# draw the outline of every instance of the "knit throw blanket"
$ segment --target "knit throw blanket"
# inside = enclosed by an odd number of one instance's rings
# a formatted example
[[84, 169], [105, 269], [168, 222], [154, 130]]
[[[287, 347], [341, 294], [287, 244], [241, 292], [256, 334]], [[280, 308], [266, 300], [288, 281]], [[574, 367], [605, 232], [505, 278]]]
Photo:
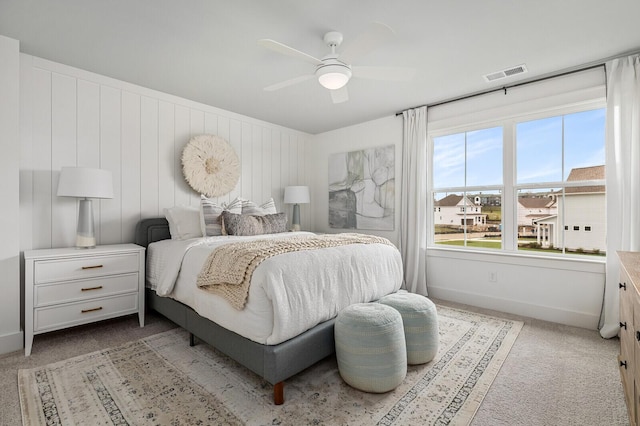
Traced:
[[343, 233], [341, 234], [328, 234], [316, 236], [302, 236], [279, 239], [269, 239], [240, 242], [226, 244], [213, 250], [205, 262], [197, 278], [197, 286], [227, 299], [233, 307], [239, 310], [243, 309], [247, 300], [251, 279], [253, 272], [262, 261], [273, 256], [290, 252], [335, 247], [353, 244], [379, 244], [394, 245], [387, 239], [382, 237], [353, 233]]

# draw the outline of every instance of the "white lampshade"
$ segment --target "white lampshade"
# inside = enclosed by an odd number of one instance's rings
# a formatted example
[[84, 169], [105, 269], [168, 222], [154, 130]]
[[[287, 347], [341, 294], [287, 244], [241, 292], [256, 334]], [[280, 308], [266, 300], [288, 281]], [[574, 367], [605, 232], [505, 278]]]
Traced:
[[316, 72], [319, 83], [325, 88], [333, 90], [339, 89], [346, 85], [352, 75], [351, 71], [347, 66], [336, 64], [328, 65], [319, 68]]
[[113, 193], [112, 174], [110, 171], [92, 168], [72, 167], [62, 167], [60, 174], [57, 195], [63, 197], [74, 197], [83, 198], [79, 203], [79, 208], [76, 241], [76, 247], [81, 248], [90, 248], [95, 247], [96, 243], [92, 205], [92, 200], [89, 198], [113, 198]]
[[62, 196], [86, 198], [113, 198], [113, 192], [112, 173], [107, 170], [79, 167], [63, 167], [60, 174], [57, 195]]
[[309, 188], [306, 186], [286, 186], [284, 194], [284, 204], [305, 204], [310, 202]]

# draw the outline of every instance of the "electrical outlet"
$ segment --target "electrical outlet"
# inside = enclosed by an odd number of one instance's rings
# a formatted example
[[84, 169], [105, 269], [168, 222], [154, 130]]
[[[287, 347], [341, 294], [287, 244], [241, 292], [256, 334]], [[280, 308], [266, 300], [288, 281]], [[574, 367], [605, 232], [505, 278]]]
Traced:
[[497, 272], [493, 271], [491, 272], [489, 272], [489, 282], [497, 282]]

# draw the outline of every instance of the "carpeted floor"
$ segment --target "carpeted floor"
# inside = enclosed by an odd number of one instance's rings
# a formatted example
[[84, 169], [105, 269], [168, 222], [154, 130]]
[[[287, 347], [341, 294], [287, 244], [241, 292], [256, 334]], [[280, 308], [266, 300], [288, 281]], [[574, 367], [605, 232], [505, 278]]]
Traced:
[[[596, 331], [585, 330], [464, 306], [467, 310], [523, 321], [525, 325], [473, 420], [472, 425], [628, 425], [616, 359], [619, 344], [617, 339], [607, 340], [601, 339]], [[171, 323], [153, 314], [149, 314], [146, 328], [140, 329], [134, 316], [117, 319], [82, 327], [36, 336], [32, 356], [26, 359], [21, 352], [0, 356], [0, 423], [8, 425], [20, 424], [20, 411], [17, 388], [17, 369], [39, 366], [155, 334], [173, 327]], [[460, 307], [460, 305], [438, 302], [445, 305]]]

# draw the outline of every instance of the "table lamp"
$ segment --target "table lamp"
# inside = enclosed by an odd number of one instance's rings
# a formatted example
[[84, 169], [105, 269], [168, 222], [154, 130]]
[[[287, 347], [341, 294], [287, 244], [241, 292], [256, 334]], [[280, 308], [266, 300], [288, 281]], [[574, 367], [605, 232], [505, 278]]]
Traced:
[[97, 198], [106, 199], [113, 198], [113, 193], [112, 172], [105, 170], [92, 168], [78, 167], [62, 167], [60, 174], [57, 196], [82, 198], [79, 202], [79, 208], [76, 241], [76, 247], [81, 248], [92, 248], [96, 246], [96, 241], [94, 231], [94, 222], [91, 198]]
[[299, 204], [309, 203], [310, 201], [309, 188], [306, 186], [286, 186], [284, 194], [284, 204], [294, 204], [293, 208], [292, 227], [291, 231], [300, 231], [300, 215]]

